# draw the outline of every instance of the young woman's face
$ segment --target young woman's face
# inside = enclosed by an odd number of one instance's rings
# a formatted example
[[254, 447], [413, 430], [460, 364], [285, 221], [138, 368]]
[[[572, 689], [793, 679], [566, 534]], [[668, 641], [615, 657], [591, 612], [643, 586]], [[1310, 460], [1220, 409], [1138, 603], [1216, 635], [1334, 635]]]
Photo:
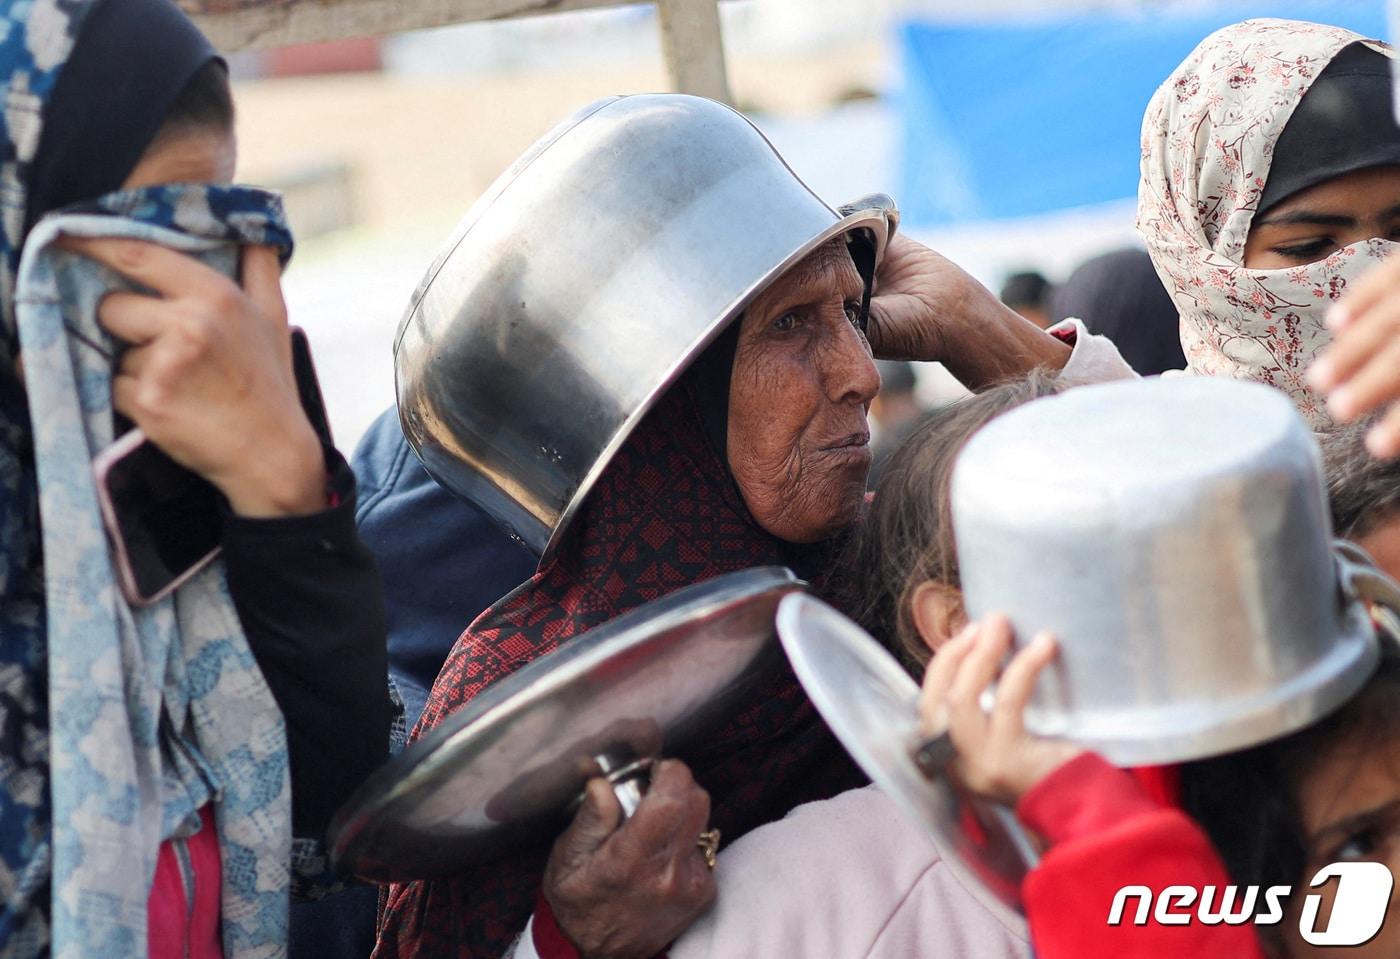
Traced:
[[1321, 929], [1330, 918], [1336, 880], [1317, 891], [1306, 886], [1319, 869], [1331, 863], [1352, 860], [1381, 862], [1400, 877], [1400, 735], [1380, 744], [1370, 739], [1333, 751], [1304, 779], [1298, 795], [1309, 860], [1289, 899], [1289, 914], [1282, 923], [1287, 959], [1315, 959], [1332, 955], [1354, 959], [1394, 959], [1400, 955], [1400, 896], [1393, 892], [1386, 920], [1377, 936], [1362, 946], [1331, 948], [1306, 944], [1298, 930], [1300, 911], [1308, 893], [1322, 895], [1322, 903], [1316, 923]]
[[1373, 238], [1400, 240], [1400, 166], [1387, 166], [1367, 169], [1337, 177], [1302, 191], [1273, 206], [1252, 223], [1245, 247], [1243, 265], [1248, 268], [1265, 270], [1295, 267], [1318, 261], [1347, 246]]

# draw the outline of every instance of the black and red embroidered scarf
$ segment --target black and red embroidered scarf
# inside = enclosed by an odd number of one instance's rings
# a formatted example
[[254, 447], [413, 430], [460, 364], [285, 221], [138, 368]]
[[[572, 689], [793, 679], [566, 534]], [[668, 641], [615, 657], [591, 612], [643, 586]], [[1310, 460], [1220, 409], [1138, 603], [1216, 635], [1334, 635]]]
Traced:
[[[530, 580], [482, 613], [459, 638], [436, 682], [412, 739], [418, 737], [514, 670], [592, 628], [673, 590], [729, 572], [761, 565], [788, 565], [811, 580], [828, 571], [836, 543], [815, 550], [788, 545], [762, 530], [750, 516], [729, 473], [707, 436], [696, 399], [697, 381], [691, 377], [670, 390], [634, 432], [600, 478], [556, 556]], [[712, 797], [712, 821], [728, 841], [781, 816], [800, 803], [828, 797], [862, 782], [860, 775], [823, 724], [790, 671], [784, 669], [716, 734], [693, 764], [694, 776]], [[481, 959], [500, 956], [522, 930], [532, 910], [553, 836], [541, 836], [538, 843], [490, 866], [471, 869], [452, 879], [393, 885], [383, 899], [375, 957]]]

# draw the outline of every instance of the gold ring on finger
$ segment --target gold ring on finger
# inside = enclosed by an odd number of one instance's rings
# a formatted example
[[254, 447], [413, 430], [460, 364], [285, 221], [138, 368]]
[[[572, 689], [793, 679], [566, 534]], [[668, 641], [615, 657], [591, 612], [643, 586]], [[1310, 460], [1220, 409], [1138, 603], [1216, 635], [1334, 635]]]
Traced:
[[711, 828], [701, 833], [698, 838], [697, 845], [704, 858], [706, 864], [709, 869], [714, 870], [717, 864], [717, 853], [719, 848], [721, 835], [720, 830], [716, 828]]

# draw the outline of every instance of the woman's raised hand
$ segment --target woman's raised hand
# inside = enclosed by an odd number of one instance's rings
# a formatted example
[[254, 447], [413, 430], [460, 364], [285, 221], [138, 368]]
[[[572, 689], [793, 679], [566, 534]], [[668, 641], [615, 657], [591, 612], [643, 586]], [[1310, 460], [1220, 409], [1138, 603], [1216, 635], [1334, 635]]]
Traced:
[[[936, 653], [926, 673], [920, 700], [920, 713], [928, 731], [947, 730], [958, 755], [954, 764], [962, 782], [977, 794], [1011, 806], [1050, 773], [1084, 751], [1068, 742], [1035, 736], [1027, 731], [1022, 717], [1039, 675], [1058, 653], [1057, 642], [1048, 634], [1041, 634], [1013, 656], [1002, 671], [1001, 665], [1012, 645], [1012, 629], [1005, 617], [994, 615], [970, 624]], [[981, 696], [1000, 673], [992, 711], [982, 709]]]
[[66, 238], [63, 247], [92, 259], [148, 289], [153, 293], [113, 292], [103, 299], [97, 315], [104, 328], [129, 345], [113, 375], [114, 408], [135, 422], [158, 448], [220, 489], [239, 515], [263, 517], [311, 513], [326, 507], [326, 472], [321, 444], [301, 406], [291, 364], [290, 342], [277, 255], [271, 247], [246, 247], [242, 253], [242, 285], [193, 258], [157, 244], [127, 239]]
[[1366, 444], [1372, 454], [1382, 459], [1400, 455], [1400, 365], [1400, 257], [1391, 257], [1365, 275], [1329, 313], [1326, 320], [1334, 335], [1334, 343], [1314, 362], [1307, 374], [1309, 385], [1327, 397], [1329, 414], [1338, 422], [1347, 423], [1388, 405], [1389, 409], [1367, 433]]
[[867, 331], [876, 358], [943, 362], [958, 380], [974, 390], [1042, 366], [1060, 370], [1068, 359], [1071, 349], [1001, 303], [989, 290], [955, 264], [933, 250], [899, 233], [890, 241], [877, 272]]

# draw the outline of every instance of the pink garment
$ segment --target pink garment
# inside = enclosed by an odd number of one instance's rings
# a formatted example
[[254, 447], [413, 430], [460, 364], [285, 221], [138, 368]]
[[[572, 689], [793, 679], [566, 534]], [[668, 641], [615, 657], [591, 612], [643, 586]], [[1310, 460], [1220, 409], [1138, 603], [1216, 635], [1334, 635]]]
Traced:
[[[744, 956], [803, 957], [835, 959], [1029, 959], [1026, 925], [1015, 913], [974, 896], [959, 869], [943, 860], [933, 842], [910, 822], [882, 792], [871, 786], [798, 807], [781, 821], [757, 829], [722, 850], [716, 874], [719, 893], [716, 905], [669, 948], [668, 959], [731, 959]], [[533, 928], [528, 926], [514, 953], [514, 959], [537, 959]]]
[[1144, 117], [1137, 225], [1157, 270], [1180, 314], [1182, 343], [1191, 373], [1257, 381], [1278, 387], [1290, 395], [1315, 430], [1332, 428], [1323, 402], [1302, 380], [1309, 363], [1332, 337], [1322, 321], [1326, 311], [1362, 273], [1397, 248], [1391, 241], [1374, 239], [1349, 246], [1320, 261], [1302, 266], [1271, 270], [1246, 269], [1242, 264], [1246, 238], [1268, 175], [1275, 145], [1294, 109], [1316, 77], [1346, 46], [1359, 41], [1392, 56], [1386, 45], [1339, 28], [1298, 21], [1259, 19], [1228, 26], [1206, 38], [1155, 92]]
[[168, 840], [161, 846], [148, 904], [148, 959], [223, 959], [220, 924], [221, 904], [221, 861], [212, 804], [200, 809], [201, 829], [187, 840]]

